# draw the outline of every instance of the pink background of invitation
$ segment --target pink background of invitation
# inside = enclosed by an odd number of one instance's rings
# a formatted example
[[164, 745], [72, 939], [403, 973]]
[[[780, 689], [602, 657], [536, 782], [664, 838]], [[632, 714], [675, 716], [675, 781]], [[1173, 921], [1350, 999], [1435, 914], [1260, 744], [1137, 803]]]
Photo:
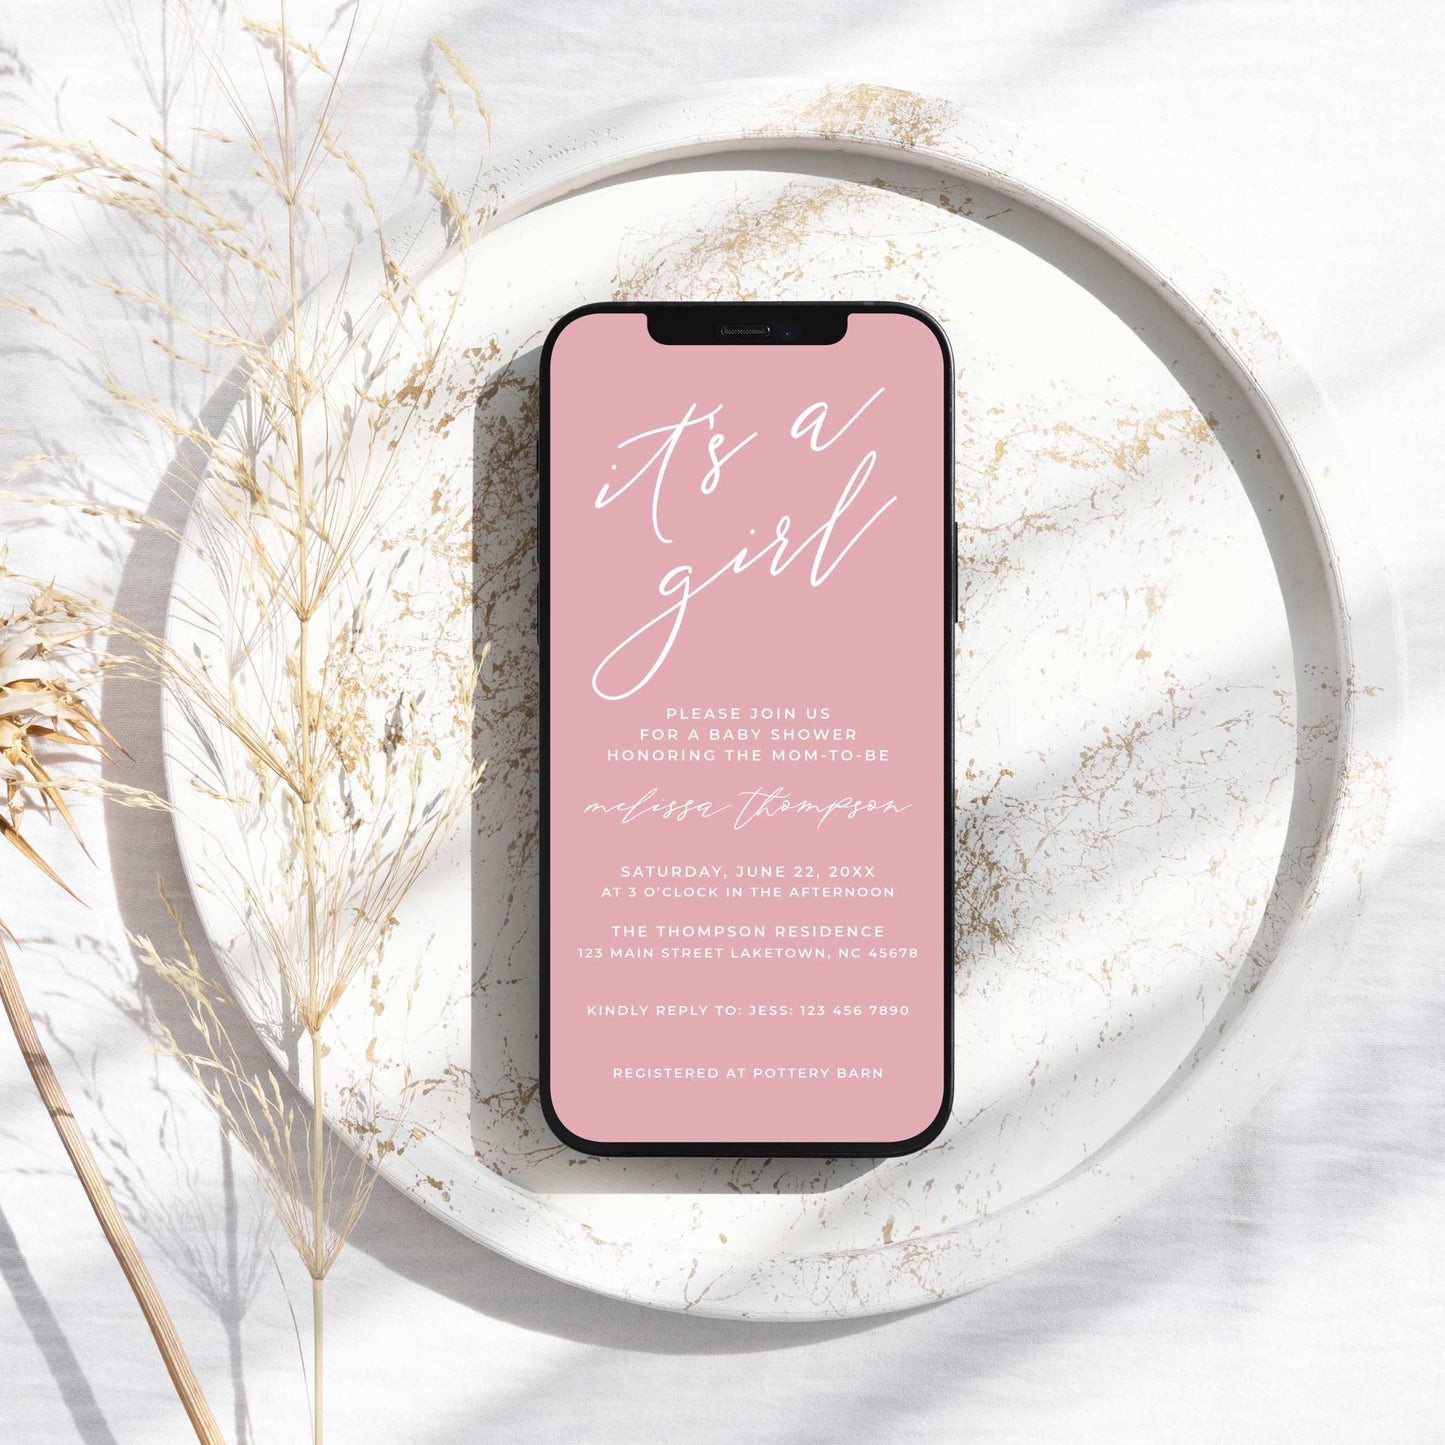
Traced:
[[[573, 1133], [600, 1141], [891, 1141], [911, 1137], [933, 1122], [943, 1088], [944, 720], [943, 363], [938, 341], [924, 323], [903, 313], [852, 314], [845, 339], [829, 347], [673, 347], [652, 341], [641, 313], [586, 313], [561, 332], [551, 356], [550, 551], [551, 1086], [556, 1114]], [[890, 495], [898, 497], [817, 588], [808, 584], [815, 543], [777, 577], [764, 561], [695, 594], [668, 657], [648, 684], [625, 700], [603, 700], [591, 687], [595, 667], [623, 638], [669, 603], [657, 590], [662, 574], [687, 562], [701, 583], [746, 546], [765, 546], [780, 514], [791, 515], [793, 548], [825, 521], [864, 452], [878, 460], [823, 556], [827, 565]], [[627, 885], [621, 864], [723, 864], [873, 864], [893, 899], [612, 899], [601, 888]], [[729, 961], [733, 940], [614, 939], [613, 923], [879, 923], [886, 937], [846, 941], [865, 956], [846, 961]], [[651, 438], [618, 450], [623, 438], [680, 420], [692, 403], [716, 415], [726, 451], [753, 431], [759, 434], [724, 465], [715, 491], [701, 494], [707, 426], [683, 432], [664, 482], [658, 516], [669, 546], [653, 535], [653, 469], [607, 507], [594, 506], [600, 487], [625, 483], [658, 444]], [[828, 819], [792, 814], [733, 829], [741, 789], [781, 786], [795, 798], [894, 798], [909, 810]], [[889, 762], [771, 763], [770, 726], [857, 728], [856, 749], [889, 748]], [[824, 1018], [587, 1017], [588, 1003], [711, 1004], [826, 1004]], [[631, 801], [655, 786], [658, 798], [708, 798], [734, 807], [711, 820], [584, 814], [584, 803]], [[738, 1066], [746, 1080], [614, 1080], [614, 1066]], [[795, 418], [814, 401], [827, 401], [824, 442], [882, 385], [884, 392], [824, 451], [788, 435]], [[753, 1066], [882, 1067], [882, 1080], [752, 1080]], [[723, 947], [722, 960], [614, 962], [605, 955], [620, 944]], [[715, 747], [713, 763], [607, 763], [608, 748]], [[763, 727], [761, 763], [725, 762], [708, 728]], [[743, 706], [739, 722], [668, 722], [666, 707]], [[793, 722], [750, 721], [752, 704], [797, 706]], [[667, 626], [632, 654], [628, 682], [647, 669]], [[868, 960], [874, 944], [917, 948], [916, 959]], [[868, 1003], [907, 1004], [908, 1017], [868, 1017]], [[643, 742], [641, 728], [678, 727], [676, 742]], [[832, 942], [768, 938], [742, 943], [833, 948]], [[862, 1017], [832, 1016], [835, 1002], [863, 1004]], [[831, 708], [828, 724], [806, 719], [809, 704]], [[602, 961], [578, 959], [579, 946], [602, 946]], [[818, 876], [808, 883], [844, 887], [859, 881]]]

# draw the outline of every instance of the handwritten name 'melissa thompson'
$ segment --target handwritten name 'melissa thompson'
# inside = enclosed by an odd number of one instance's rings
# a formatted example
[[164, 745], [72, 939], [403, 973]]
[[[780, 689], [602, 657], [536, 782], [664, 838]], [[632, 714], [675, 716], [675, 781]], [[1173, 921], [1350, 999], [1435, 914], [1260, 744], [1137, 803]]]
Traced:
[[650, 817], [672, 822], [707, 821], [725, 814], [731, 814], [731, 826], [737, 830], [756, 822], [792, 815], [816, 817], [818, 828], [835, 817], [850, 821], [866, 814], [901, 814], [912, 806], [889, 799], [861, 799], [850, 795], [828, 800], [796, 798], [782, 788], [755, 788], [738, 793], [740, 803], [719, 803], [709, 799], [660, 798], [656, 787], [647, 790], [635, 799], [611, 802], [591, 801], [582, 806], [584, 814], [603, 814], [615, 816], [624, 824]]

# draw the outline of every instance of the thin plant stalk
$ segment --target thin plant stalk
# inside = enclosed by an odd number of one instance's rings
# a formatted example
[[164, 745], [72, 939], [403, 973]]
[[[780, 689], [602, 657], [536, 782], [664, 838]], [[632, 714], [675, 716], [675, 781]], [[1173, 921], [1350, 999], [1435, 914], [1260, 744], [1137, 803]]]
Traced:
[[325, 1168], [323, 1095], [316, 870], [316, 785], [313, 742], [315, 710], [312, 705], [309, 666], [310, 623], [313, 612], [308, 563], [309, 505], [303, 420], [305, 409], [301, 368], [300, 293], [297, 278], [297, 193], [294, 169], [287, 11], [286, 0], [280, 0], [280, 31], [282, 124], [281, 153], [287, 233], [290, 352], [288, 363], [294, 436], [293, 457], [297, 504], [297, 606], [298, 640], [297, 696], [300, 724], [300, 796], [306, 893], [308, 1006], [306, 1022], [311, 1059], [312, 1113], [311, 1121], [313, 1258], [311, 1262], [313, 1333], [313, 1442], [322, 1445], [324, 1433], [324, 1295], [327, 1253], [324, 1239]]
[[202, 1445], [225, 1445], [221, 1432], [160, 1293], [130, 1231], [118, 1209], [35, 1028], [4, 941], [0, 937], [0, 997], [33, 1082], [114, 1255], [140, 1307], [179, 1398]]

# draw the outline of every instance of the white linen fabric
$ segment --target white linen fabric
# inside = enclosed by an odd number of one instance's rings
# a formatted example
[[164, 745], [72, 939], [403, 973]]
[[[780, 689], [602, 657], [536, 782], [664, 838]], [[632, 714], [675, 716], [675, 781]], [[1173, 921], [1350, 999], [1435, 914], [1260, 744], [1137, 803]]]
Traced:
[[[1338, 410], [1396, 582], [1412, 681], [1389, 860], [1348, 958], [1284, 1079], [1225, 1146], [1145, 1207], [1062, 1257], [972, 1296], [901, 1316], [817, 1325], [741, 1325], [671, 1316], [598, 1298], [496, 1258], [383, 1185], [332, 1278], [328, 1355], [330, 1439], [365, 1442], [952, 1441], [1203, 1445], [1236, 1441], [1431, 1442], [1445, 1435], [1445, 1049], [1445, 971], [1441, 967], [1445, 792], [1437, 745], [1444, 724], [1445, 282], [1438, 241], [1445, 228], [1445, 10], [1421, 2], [1216, 0], [1176, 3], [805, 0], [719, 4], [563, 0], [541, 5], [412, 1], [381, 11], [349, 139], [374, 172], [397, 176], [405, 147], [434, 123], [424, 46], [434, 32], [454, 41], [487, 90], [499, 153], [600, 108], [709, 81], [785, 73], [937, 90], [996, 114], [1136, 197], [1229, 274], [1277, 323]], [[22, 940], [20, 971], [78, 1111], [131, 1216], [228, 1435], [257, 1443], [308, 1439], [305, 1383], [287, 1291], [304, 1326], [305, 1287], [283, 1239], [264, 1237], [244, 1171], [170, 1064], [151, 1055], [117, 893], [139, 894], [174, 858], [152, 852], [158, 832], [92, 806], [96, 868], [56, 837], [50, 850], [94, 906], [76, 907], [7, 858], [0, 911]], [[181, 1442], [193, 1437], [7, 1034], [0, 1037], [0, 1438], [17, 1442]], [[183, 45], [147, 0], [77, 0], [0, 12], [0, 118], [25, 126], [90, 135], [114, 116], [146, 132], [163, 109], [173, 139], [215, 118]], [[88, 409], [74, 354], [0, 310], [0, 474], [36, 450], [76, 451], [106, 497], [144, 505], [149, 498], [109, 456], [121, 439]], [[141, 543], [96, 517], [49, 518], [5, 507], [11, 564], [154, 611], [164, 589]], [[62, 295], [78, 222], [57, 210], [55, 235], [7, 224], [0, 235], [0, 293]], [[332, 24], [334, 0], [297, 0], [297, 28]], [[116, 731], [142, 737], [155, 721], [122, 695]], [[202, 24], [235, 30], [232, 12], [193, 0]], [[127, 344], [102, 310], [89, 319], [102, 341]]]

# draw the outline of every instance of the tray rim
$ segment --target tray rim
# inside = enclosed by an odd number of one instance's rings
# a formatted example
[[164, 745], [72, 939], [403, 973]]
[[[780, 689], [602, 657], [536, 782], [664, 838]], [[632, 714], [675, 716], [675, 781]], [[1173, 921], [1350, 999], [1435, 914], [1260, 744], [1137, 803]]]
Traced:
[[[999, 1213], [927, 1236], [857, 1249], [773, 1255], [724, 1297], [659, 1288], [672, 1270], [650, 1271], [634, 1252], [626, 1270], [579, 1269], [582, 1222], [544, 1207], [539, 1196], [482, 1169], [470, 1184], [497, 1188], [475, 1220], [460, 1214], [423, 1187], [428, 1162], [454, 1164], [459, 1152], [429, 1136], [383, 1163], [382, 1177], [462, 1233], [516, 1262], [595, 1293], [661, 1309], [719, 1318], [795, 1322], [896, 1312], [967, 1292], [1035, 1263], [1101, 1230], [1186, 1171], [1238, 1124], [1283, 1070], [1323, 985], [1334, 972], [1385, 849], [1358, 836], [1366, 826], [1383, 827], [1350, 788], [1364, 766], [1388, 776], [1404, 700], [1404, 656], [1397, 602], [1364, 498], [1353, 485], [1330, 406], [1258, 311], [1238, 300], [1238, 289], [1128, 198], [1038, 149], [1017, 130], [941, 96], [872, 85], [782, 79], [759, 83], [721, 83], [610, 109], [527, 143], [490, 173], [490, 231], [576, 192], [666, 162], [770, 149], [886, 155], [989, 186], [1059, 221], [1157, 291], [1221, 361], [1264, 425], [1300, 493], [1329, 588], [1343, 691], [1334, 802], [1321, 835], [1311, 886], [1286, 925], [1256, 993], [1202, 1069], [1181, 1067], [1140, 1112], [1071, 1171]], [[929, 1250], [958, 1260], [945, 1285], [900, 1289], [908, 1268], [881, 1271], [878, 1294], [816, 1304], [804, 1278], [789, 1299], [786, 1269], [866, 1257], [906, 1264]], [[419, 275], [445, 260], [446, 242], [422, 205], [400, 219], [398, 231]], [[163, 699], [163, 760], [168, 791], [176, 795], [181, 763], [168, 743], [180, 721], [177, 703]], [[699, 1277], [707, 1260], [720, 1282], [739, 1267], [738, 1253], [716, 1247], [687, 1249]], [[183, 818], [175, 827], [183, 869], [203, 919]], [[799, 118], [829, 103], [839, 106], [843, 122], [827, 127]], [[179, 585], [166, 604], [166, 634], [178, 625]], [[896, 122], [931, 115], [936, 123], [922, 136]], [[1368, 686], [1356, 686], [1356, 661], [1370, 657]], [[1128, 1151], [1149, 1160], [1147, 1170], [1129, 1167]], [[579, 1238], [559, 1246], [562, 1222]], [[1363, 606], [1380, 589], [1386, 606]]]

